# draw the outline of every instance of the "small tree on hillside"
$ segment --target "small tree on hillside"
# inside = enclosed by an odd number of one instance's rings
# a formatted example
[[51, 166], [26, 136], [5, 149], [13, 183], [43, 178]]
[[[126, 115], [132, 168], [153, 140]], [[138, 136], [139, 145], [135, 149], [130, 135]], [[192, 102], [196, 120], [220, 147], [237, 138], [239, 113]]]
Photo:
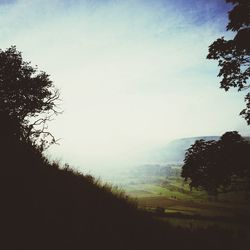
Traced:
[[[189, 181], [190, 189], [194, 188], [206, 190], [208, 193], [216, 196], [219, 191], [227, 191], [241, 188], [245, 189], [249, 189], [250, 169], [248, 158], [250, 151], [250, 144], [241, 137], [236, 131], [225, 133], [220, 139], [219, 141], [211, 141], [197, 140], [187, 151], [185, 157], [181, 175], [186, 181]], [[242, 185], [243, 180], [245, 185], [239, 187], [240, 181]]]
[[60, 112], [57, 109], [57, 102], [59, 99], [59, 91], [54, 86], [48, 75], [44, 72], [38, 71], [37, 67], [32, 67], [29, 62], [23, 61], [21, 52], [17, 51], [16, 47], [12, 46], [4, 51], [0, 49], [0, 114], [2, 119], [9, 120], [12, 125], [5, 129], [12, 130], [13, 135], [17, 136], [20, 141], [30, 141], [43, 149], [52, 143], [56, 142], [55, 138], [47, 129], [47, 122]]
[[[209, 53], [207, 56], [208, 59], [218, 60], [218, 65], [220, 69], [218, 76], [223, 78], [222, 79], [219, 86], [227, 91], [232, 87], [235, 87], [240, 91], [248, 89], [250, 87], [249, 83], [250, 71], [250, 0], [226, 0], [226, 2], [234, 3], [234, 7], [229, 13], [229, 22], [226, 29], [235, 32], [237, 32], [233, 39], [229, 40], [225, 40], [224, 37], [218, 39], [210, 45], [209, 49]], [[250, 93], [247, 93], [245, 98], [246, 104], [246, 108], [241, 111], [240, 113], [245, 119], [250, 126]]]

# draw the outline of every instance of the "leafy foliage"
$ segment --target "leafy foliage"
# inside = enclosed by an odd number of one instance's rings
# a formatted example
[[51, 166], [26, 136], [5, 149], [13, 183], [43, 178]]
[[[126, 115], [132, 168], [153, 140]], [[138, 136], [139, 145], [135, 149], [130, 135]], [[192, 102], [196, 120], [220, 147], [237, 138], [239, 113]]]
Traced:
[[229, 18], [230, 20], [227, 26], [227, 28], [228, 30], [237, 31], [241, 29], [242, 27], [246, 27], [250, 25], [250, 8], [249, 1], [247, 0], [227, 0], [226, 2], [234, 4], [238, 4], [234, 7], [234, 9], [229, 12]]
[[[224, 37], [218, 39], [209, 46], [209, 53], [207, 56], [208, 59], [213, 59], [218, 61], [218, 65], [220, 69], [218, 76], [223, 78], [220, 83], [220, 87], [228, 91], [231, 87], [238, 88], [238, 92], [249, 88], [250, 66], [250, 1], [246, 0], [227, 0], [235, 5], [233, 9], [229, 13], [229, 22], [226, 29], [235, 32], [237, 32], [233, 39], [229, 40], [225, 40]], [[246, 104], [246, 108], [239, 113], [244, 117], [248, 124], [250, 124], [250, 93], [248, 93], [245, 98]]]
[[54, 86], [47, 73], [38, 71], [37, 67], [32, 67], [29, 62], [23, 61], [21, 52], [17, 51], [16, 47], [12, 46], [4, 51], [0, 49], [0, 110], [1, 116], [9, 117], [16, 126], [15, 130], [12, 132], [18, 135], [19, 139], [25, 141], [29, 140], [35, 142], [43, 148], [50, 144], [55, 142], [55, 139], [52, 134], [47, 131], [47, 121], [51, 120], [53, 116], [59, 113], [57, 109], [56, 101], [59, 99], [59, 91]]
[[186, 181], [189, 180], [189, 184], [191, 188], [200, 188], [205, 190], [212, 194], [217, 195], [218, 191], [228, 191], [231, 189], [243, 188], [239, 184], [242, 180], [246, 185], [242, 185], [244, 189], [249, 188], [250, 168], [248, 162], [248, 156], [250, 152], [250, 144], [235, 131], [231, 132], [227, 132], [223, 135], [221, 137], [219, 141], [210, 141], [198, 140], [187, 150], [181, 175]]

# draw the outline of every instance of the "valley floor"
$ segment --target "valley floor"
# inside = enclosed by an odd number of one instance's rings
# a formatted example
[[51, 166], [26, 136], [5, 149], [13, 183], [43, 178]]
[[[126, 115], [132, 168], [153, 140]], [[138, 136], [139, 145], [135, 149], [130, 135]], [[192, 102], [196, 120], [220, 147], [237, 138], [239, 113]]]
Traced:
[[246, 235], [250, 238], [250, 193], [238, 192], [221, 194], [216, 198], [208, 196], [205, 192], [196, 190], [190, 191], [188, 185], [184, 183], [182, 179], [178, 175], [178, 170], [175, 176], [168, 177], [161, 175], [138, 176], [132, 175], [124, 178], [121, 186], [125, 191], [126, 194], [134, 199], [136, 199], [139, 207], [151, 213], [155, 213], [156, 217], [173, 225], [190, 229], [195, 228], [200, 228], [217, 227], [232, 231], [235, 235], [242, 234]]

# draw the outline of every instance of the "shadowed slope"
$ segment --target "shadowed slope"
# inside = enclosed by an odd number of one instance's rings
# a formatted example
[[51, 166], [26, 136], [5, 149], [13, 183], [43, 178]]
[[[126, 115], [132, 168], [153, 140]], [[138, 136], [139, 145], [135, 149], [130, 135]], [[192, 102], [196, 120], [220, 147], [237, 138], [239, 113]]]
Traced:
[[1, 203], [1, 226], [3, 230], [1, 245], [5, 245], [4, 249], [47, 250], [68, 249], [72, 250], [79, 249], [157, 249], [161, 248], [168, 249], [190, 249], [223, 249], [233, 247], [233, 241], [228, 233], [209, 229], [190, 232], [185, 229], [175, 229], [166, 224], [152, 218], [147, 214], [137, 209], [135, 203], [129, 201], [121, 193], [114, 194], [108, 186], [98, 184], [91, 176], [87, 176], [74, 172], [68, 168], [60, 169], [58, 165], [49, 163], [47, 159], [43, 157], [39, 150], [30, 144], [18, 141], [11, 135], [1, 132], [0, 150], [1, 154], [1, 173], [0, 177]]

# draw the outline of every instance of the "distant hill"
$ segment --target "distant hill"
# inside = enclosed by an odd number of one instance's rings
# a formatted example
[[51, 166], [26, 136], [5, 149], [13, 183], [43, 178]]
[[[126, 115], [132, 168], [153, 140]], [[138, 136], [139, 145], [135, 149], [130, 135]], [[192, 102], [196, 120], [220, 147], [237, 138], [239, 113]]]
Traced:
[[[157, 152], [155, 153], [157, 154], [156, 159], [160, 162], [164, 164], [182, 164], [184, 159], [186, 150], [193, 144], [194, 144], [196, 140], [200, 140], [202, 139], [206, 141], [212, 140], [216, 140], [216, 141], [220, 139], [220, 136], [200, 136], [198, 137], [193, 137], [177, 139], [170, 142], [164, 147]], [[250, 141], [250, 137], [243, 137], [248, 141]]]
[[197, 137], [183, 138], [174, 140], [169, 143], [158, 152], [159, 161], [166, 163], [181, 164], [182, 164], [184, 159], [186, 150], [197, 140], [198, 140], [202, 139], [207, 141], [210, 140], [219, 140], [220, 136], [199, 136], [201, 137]]
[[153, 156], [154, 160], [153, 162], [140, 165], [135, 168], [131, 170], [131, 174], [137, 176], [143, 175], [141, 176], [147, 177], [153, 175], [175, 176], [181, 174], [179, 173], [184, 159], [186, 150], [193, 144], [198, 140], [202, 139], [207, 141], [212, 140], [219, 140], [220, 136], [202, 136], [198, 137], [194, 137], [177, 139], [170, 142], [164, 147], [159, 149], [155, 152], [153, 152]]

